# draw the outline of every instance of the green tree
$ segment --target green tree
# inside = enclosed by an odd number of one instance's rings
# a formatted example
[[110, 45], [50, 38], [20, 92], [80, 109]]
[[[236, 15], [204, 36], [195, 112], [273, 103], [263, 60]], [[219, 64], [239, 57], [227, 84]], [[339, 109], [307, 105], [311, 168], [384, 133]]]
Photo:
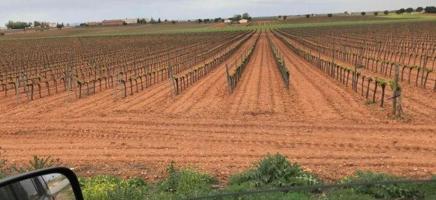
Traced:
[[407, 14], [408, 13], [412, 13], [414, 10], [414, 9], [410, 7], [406, 9]]
[[386, 9], [384, 12], [385, 15], [388, 15], [389, 13], [388, 9], [387, 11]]
[[57, 24], [56, 26], [58, 29], [62, 29], [64, 26], [64, 24], [62, 22], [61, 24]]
[[222, 18], [215, 18], [214, 20], [215, 24], [217, 22], [222, 22], [223, 21]]
[[436, 7], [434, 6], [428, 6], [424, 9], [426, 13], [436, 13]]
[[16, 22], [12, 21], [9, 21], [6, 25], [7, 28], [10, 29], [24, 29], [31, 26], [33, 24], [31, 23], [22, 22], [18, 21]]
[[151, 18], [150, 21], [151, 24], [155, 24], [156, 22], [157, 21], [153, 18]]
[[366, 15], [366, 12], [361, 12], [361, 15], [364, 16]]
[[41, 28], [49, 28], [49, 24], [46, 22], [41, 22], [41, 26], [40, 24]]
[[161, 19], [159, 17], [157, 23], [161, 23]]
[[242, 19], [242, 16], [239, 14], [235, 15], [234, 16], [232, 19], [234, 21], [238, 21]]
[[331, 17], [333, 16], [333, 14], [329, 14], [326, 16]]
[[242, 19], [244, 19], [251, 20], [251, 16], [247, 13], [243, 13], [242, 15]]
[[33, 21], [35, 22], [33, 23], [35, 27], [41, 26], [41, 22], [37, 21]]
[[403, 8], [400, 9], [395, 12], [398, 14], [403, 14], [405, 11], [405, 9]]
[[374, 12], [374, 16], [378, 16], [378, 12]]
[[416, 7], [416, 12], [421, 12], [425, 9], [422, 7], [418, 7], [417, 9]]
[[305, 14], [306, 18], [310, 18], [310, 14], [306, 14], [306, 16]]
[[146, 19], [142, 18], [143, 19], [137, 19], [137, 23], [140, 24], [146, 24], [147, 23]]

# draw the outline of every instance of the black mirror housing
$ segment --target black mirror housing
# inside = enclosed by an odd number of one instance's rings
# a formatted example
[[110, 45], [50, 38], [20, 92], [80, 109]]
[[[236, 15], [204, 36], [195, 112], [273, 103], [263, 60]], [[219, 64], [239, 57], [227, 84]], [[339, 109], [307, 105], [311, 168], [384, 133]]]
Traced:
[[73, 171], [67, 168], [63, 167], [54, 167], [52, 168], [42, 169], [29, 172], [22, 174], [16, 176], [10, 177], [0, 180], [0, 190], [4, 187], [10, 186], [17, 183], [30, 179], [34, 179], [34, 178], [46, 176], [52, 174], [58, 174], [63, 175], [67, 180], [68, 178], [69, 184], [74, 194], [75, 200], [83, 200], [83, 196], [81, 191], [79, 182], [77, 177]]

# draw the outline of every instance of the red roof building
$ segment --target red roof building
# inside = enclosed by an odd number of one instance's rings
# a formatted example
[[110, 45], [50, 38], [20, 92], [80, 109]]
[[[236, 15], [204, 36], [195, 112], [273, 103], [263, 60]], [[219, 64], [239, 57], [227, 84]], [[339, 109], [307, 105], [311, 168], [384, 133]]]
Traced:
[[122, 20], [104, 20], [102, 23], [103, 26], [120, 26], [124, 24], [124, 21]]

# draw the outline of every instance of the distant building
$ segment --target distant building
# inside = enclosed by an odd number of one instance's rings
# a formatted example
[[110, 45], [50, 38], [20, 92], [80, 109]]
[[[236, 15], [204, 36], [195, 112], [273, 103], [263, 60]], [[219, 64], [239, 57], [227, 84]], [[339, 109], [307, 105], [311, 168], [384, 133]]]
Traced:
[[87, 22], [86, 24], [89, 26], [99, 26], [103, 24], [100, 22]]
[[232, 23], [232, 20], [228, 19], [226, 19], [225, 18], [224, 23]]
[[125, 21], [124, 23], [124, 20], [103, 20], [102, 25], [105, 26], [119, 26], [124, 25]]
[[242, 24], [247, 24], [248, 22], [248, 20], [246, 19], [243, 19], [239, 20], [239, 23]]
[[49, 28], [56, 28], [57, 27], [57, 23], [49, 22], [48, 25]]
[[129, 19], [125, 18], [127, 19], [123, 20], [126, 24], [137, 24], [138, 23], [138, 19]]

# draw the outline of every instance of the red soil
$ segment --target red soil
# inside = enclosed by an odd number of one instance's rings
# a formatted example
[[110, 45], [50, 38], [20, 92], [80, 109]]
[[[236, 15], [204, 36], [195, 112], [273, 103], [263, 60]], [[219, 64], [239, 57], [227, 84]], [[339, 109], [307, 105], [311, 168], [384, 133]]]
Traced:
[[[173, 96], [169, 81], [162, 82], [134, 95], [121, 100], [115, 100], [111, 90], [104, 91], [93, 96], [78, 100], [72, 93], [65, 93], [17, 105], [13, 97], [0, 99], [0, 150], [2, 156], [10, 162], [23, 163], [30, 159], [32, 155], [49, 155], [72, 167], [82, 175], [103, 174], [112, 174], [124, 176], [141, 176], [153, 179], [160, 177], [168, 164], [173, 161], [182, 166], [192, 166], [224, 179], [230, 175], [245, 169], [266, 154], [279, 152], [288, 156], [291, 161], [298, 162], [305, 168], [327, 179], [337, 179], [358, 170], [370, 170], [386, 172], [413, 177], [425, 177], [436, 173], [436, 118], [434, 93], [428, 96], [422, 91], [406, 91], [404, 95], [413, 94], [405, 99], [405, 113], [411, 112], [410, 121], [395, 121], [388, 118], [389, 108], [382, 109], [376, 105], [366, 105], [363, 98], [329, 78], [316, 68], [293, 53], [279, 40], [268, 33], [262, 33], [253, 55], [234, 93], [229, 95], [225, 73], [225, 63], [233, 62], [239, 55], [234, 55], [226, 62], [178, 96]], [[275, 44], [285, 55], [285, 59], [291, 75], [290, 89], [285, 89], [270, 49], [266, 34], [271, 36]], [[246, 48], [254, 42], [253, 38], [241, 48]]]

